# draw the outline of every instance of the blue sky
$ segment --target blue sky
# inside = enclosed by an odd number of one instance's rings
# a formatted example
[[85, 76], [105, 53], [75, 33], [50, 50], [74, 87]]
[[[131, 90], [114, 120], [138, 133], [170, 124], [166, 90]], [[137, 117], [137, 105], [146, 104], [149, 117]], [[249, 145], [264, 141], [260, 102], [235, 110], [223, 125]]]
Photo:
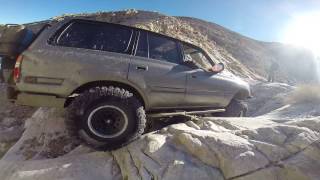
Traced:
[[43, 20], [66, 13], [77, 13], [103, 11], [112, 11], [135, 8], [136, 9], [156, 11], [169, 15], [178, 16], [190, 16], [216, 23], [247, 36], [255, 39], [267, 41], [279, 41], [282, 30], [294, 15], [301, 14], [312, 11], [320, 11], [320, 0], [41, 0], [43, 1], [30, 0], [26, 1], [22, 0], [0, 0], [0, 23], [22, 23]]

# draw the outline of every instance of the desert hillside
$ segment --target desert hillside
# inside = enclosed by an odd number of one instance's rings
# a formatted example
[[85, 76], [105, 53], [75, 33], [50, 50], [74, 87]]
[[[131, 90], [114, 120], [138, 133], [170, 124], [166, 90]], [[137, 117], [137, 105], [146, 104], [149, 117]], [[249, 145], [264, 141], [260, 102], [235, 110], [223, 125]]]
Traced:
[[168, 35], [199, 46], [203, 48], [211, 57], [216, 62], [222, 62], [226, 64], [229, 71], [239, 76], [251, 79], [260, 80], [265, 80], [267, 73], [272, 61], [277, 62], [280, 67], [278, 74], [278, 80], [287, 83], [306, 82], [315, 81], [316, 68], [313, 55], [307, 50], [279, 43], [258, 41], [241, 35], [216, 24], [198, 19], [187, 17], [173, 17], [154, 12], [127, 10], [129, 11], [109, 12], [103, 12], [91, 14], [87, 14], [65, 15], [46, 21], [28, 24], [36, 31], [45, 23], [55, 23], [58, 21], [72, 17], [84, 18], [128, 25], [137, 27]]

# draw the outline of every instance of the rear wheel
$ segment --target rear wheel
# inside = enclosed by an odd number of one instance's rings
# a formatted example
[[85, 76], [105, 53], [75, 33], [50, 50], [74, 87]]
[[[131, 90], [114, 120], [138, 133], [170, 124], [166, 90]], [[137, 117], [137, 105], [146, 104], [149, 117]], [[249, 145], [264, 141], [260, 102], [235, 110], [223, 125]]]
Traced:
[[89, 90], [81, 94], [74, 99], [68, 107], [68, 117], [66, 122], [70, 135], [77, 137], [83, 140], [88, 144], [96, 149], [111, 150], [119, 148], [131, 142], [140, 136], [144, 131], [146, 120], [145, 112], [143, 106], [135, 96], [127, 90], [111, 86], [109, 87], [97, 87]]
[[245, 117], [248, 109], [247, 104], [242, 101], [234, 99], [233, 99], [226, 108], [226, 111], [222, 113], [221, 112], [221, 116], [228, 117]]

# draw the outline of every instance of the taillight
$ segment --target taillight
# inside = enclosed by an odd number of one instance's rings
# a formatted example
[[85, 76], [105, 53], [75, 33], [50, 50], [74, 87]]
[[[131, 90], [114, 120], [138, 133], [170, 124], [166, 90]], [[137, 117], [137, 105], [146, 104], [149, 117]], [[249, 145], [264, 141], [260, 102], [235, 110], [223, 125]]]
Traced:
[[22, 54], [21, 56], [20, 54], [17, 58], [14, 69], [13, 74], [14, 81], [15, 83], [19, 82], [21, 74], [21, 65], [23, 58]]

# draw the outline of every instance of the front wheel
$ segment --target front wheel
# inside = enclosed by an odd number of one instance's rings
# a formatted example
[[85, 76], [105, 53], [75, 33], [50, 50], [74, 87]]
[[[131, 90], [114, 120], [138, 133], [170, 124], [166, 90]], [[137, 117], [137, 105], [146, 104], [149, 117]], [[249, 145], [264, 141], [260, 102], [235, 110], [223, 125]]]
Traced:
[[226, 111], [221, 114], [221, 116], [228, 117], [245, 117], [248, 109], [247, 104], [242, 101], [234, 99], [233, 99], [226, 108]]

